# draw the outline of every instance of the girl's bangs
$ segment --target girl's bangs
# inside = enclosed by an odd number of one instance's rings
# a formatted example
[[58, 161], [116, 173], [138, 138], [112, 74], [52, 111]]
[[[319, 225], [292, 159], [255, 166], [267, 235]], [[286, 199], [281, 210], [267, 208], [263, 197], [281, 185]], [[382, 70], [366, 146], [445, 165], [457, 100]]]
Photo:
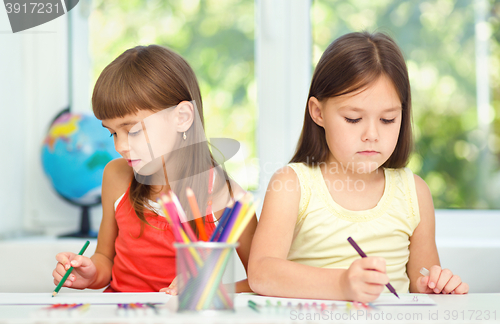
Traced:
[[147, 87], [148, 81], [143, 79], [140, 74], [133, 72], [127, 73], [125, 68], [124, 71], [116, 71], [116, 77], [114, 71], [103, 72], [96, 83], [93, 94], [92, 101], [93, 112], [98, 120], [120, 118], [130, 114], [135, 114], [140, 110], [161, 110], [161, 104], [153, 101], [154, 95], [148, 94], [151, 90], [148, 91]]
[[376, 68], [368, 70], [364, 73], [354, 74], [355, 77], [348, 81], [345, 87], [339, 93], [335, 93], [332, 97], [336, 97], [353, 93], [358, 91], [362, 92], [365, 90], [380, 77], [383, 73], [381, 69]]

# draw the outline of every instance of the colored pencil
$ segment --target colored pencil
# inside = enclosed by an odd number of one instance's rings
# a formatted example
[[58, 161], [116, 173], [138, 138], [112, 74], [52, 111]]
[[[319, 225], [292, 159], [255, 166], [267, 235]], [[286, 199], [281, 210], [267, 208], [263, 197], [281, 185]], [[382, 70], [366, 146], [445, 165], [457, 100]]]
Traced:
[[220, 235], [217, 240], [219, 242], [226, 242], [233, 227], [237, 219], [239, 214], [243, 207], [244, 206], [242, 202], [238, 201], [239, 202], [236, 202], [227, 220], [225, 225], [223, 227]]
[[[182, 209], [179, 202], [179, 209], [175, 204], [175, 200], [164, 194], [162, 194], [158, 202], [162, 208], [169, 222], [173, 228], [174, 235], [177, 241], [183, 243], [188, 244], [192, 242], [182, 228], [177, 212]], [[197, 250], [193, 247], [189, 247], [188, 249], [192, 257], [185, 257], [188, 264], [188, 270], [192, 277], [197, 277], [199, 272], [198, 269], [205, 265]], [[231, 302], [227, 293], [222, 284], [217, 294], [224, 304]], [[190, 285], [194, 285], [194, 281], [190, 281], [186, 286], [186, 291]], [[184, 223], [186, 230], [186, 226], [190, 228], [188, 223]], [[172, 192], [171, 195], [173, 198], [177, 198]], [[193, 232], [192, 237], [196, 240]]]
[[[187, 235], [182, 228], [176, 214], [174, 205], [170, 198], [166, 195], [162, 194], [160, 199], [157, 200], [164, 212], [167, 219], [172, 226], [173, 230], [174, 236], [178, 242], [187, 244], [191, 242]], [[189, 248], [189, 249], [194, 259], [198, 264], [198, 265], [202, 263], [202, 260], [194, 248]], [[193, 264], [191, 264], [191, 269], [196, 269], [196, 266]], [[192, 261], [192, 259], [189, 260]]]
[[191, 241], [193, 242], [197, 241], [197, 238], [188, 222], [186, 215], [178, 198], [171, 190], [169, 193], [173, 203], [174, 203], [177, 214], [182, 225], [183, 226], [186, 233]]
[[200, 297], [196, 306], [196, 309], [199, 310], [206, 308], [209, 306], [218, 287], [220, 283], [225, 269], [230, 258], [230, 249], [226, 249], [221, 252], [219, 257], [217, 257], [217, 262], [212, 271], [210, 275], [210, 278], [206, 284], [199, 287], [204, 290]]
[[242, 221], [239, 224], [238, 228], [236, 228], [234, 232], [231, 233], [228, 240], [229, 243], [234, 243], [238, 241], [239, 237], [240, 237], [250, 221], [253, 217], [255, 213], [256, 208], [258, 204], [258, 200], [257, 202], [252, 204], [247, 210], [246, 214], [242, 217]]
[[[209, 304], [216, 290], [215, 290], [217, 286], [220, 282], [222, 278], [223, 272], [229, 260], [230, 255], [229, 250], [224, 250], [221, 254], [219, 259], [216, 264], [212, 274], [210, 277], [209, 282], [205, 285], [203, 294], [202, 294], [196, 307], [199, 310], [207, 307]], [[256, 204], [252, 204], [248, 209], [246, 214], [239, 213], [235, 216], [232, 212], [233, 217], [244, 217], [244, 221], [239, 222], [239, 227], [234, 229], [234, 233], [231, 233], [227, 236], [232, 239], [226, 243], [235, 243], [239, 238], [243, 232], [246, 226], [253, 216], [255, 211]], [[242, 204], [238, 200], [235, 204]]]
[[[72, 265], [66, 272], [65, 274], [57, 286], [52, 294], [52, 297], [55, 297], [58, 293], [61, 288], [69, 276], [73, 269]], [[83, 255], [83, 254], [87, 248], [90, 243], [91, 242], [87, 241], [86, 242], [78, 254], [79, 255]]]
[[[367, 256], [361, 249], [354, 240], [350, 237], [347, 239], [349, 242], [354, 248], [362, 258], [368, 257]], [[392, 285], [389, 283], [385, 285], [389, 290], [392, 293], [399, 299], [400, 299]]]
[[[226, 249], [220, 253], [220, 255], [216, 263], [213, 271], [208, 282], [203, 286], [204, 290], [195, 308], [199, 310], [208, 307], [212, 299], [217, 287], [221, 281], [224, 269], [225, 269], [230, 258], [230, 250]], [[232, 242], [227, 242], [230, 243], [238, 241], [239, 235], [233, 235], [229, 234], [228, 236], [232, 238]], [[242, 216], [241, 212], [237, 214], [231, 213], [232, 216], [238, 218]], [[238, 229], [240, 234], [244, 231], [240, 229], [244, 226], [240, 226]], [[242, 203], [236, 202], [235, 205]], [[237, 208], [233, 208], [233, 211], [238, 209]], [[246, 228], [247, 221], [244, 225]], [[243, 225], [242, 221], [239, 225]]]
[[[232, 254], [232, 249], [228, 247], [209, 249], [208, 254], [192, 246], [188, 245], [183, 254], [182, 260], [178, 260], [182, 277], [185, 282], [183, 290], [179, 296], [179, 308], [195, 310], [210, 309], [233, 308], [233, 302], [222, 282], [222, 276]], [[247, 194], [241, 199], [226, 207], [213, 233], [209, 239], [203, 224], [199, 208], [192, 190], [188, 188], [186, 192], [192, 213], [199, 232], [199, 238], [203, 241], [226, 243], [233, 244], [237, 242], [255, 213], [256, 205], [251, 194]], [[196, 242], [198, 239], [187, 222], [186, 215], [177, 197], [172, 191], [167, 195], [162, 194], [159, 202], [169, 222], [172, 226], [176, 241], [186, 244]]]
[[165, 209], [168, 213], [169, 216], [172, 221], [174, 227], [176, 227], [180, 230], [182, 229], [180, 219], [179, 219], [175, 205], [172, 200], [170, 196], [162, 193], [160, 196], [162, 200], [162, 204]]
[[251, 300], [249, 300], [248, 303], [249, 308], [250, 308], [257, 312], [261, 312], [259, 310], [259, 305], [253, 301]]
[[202, 216], [195, 198], [193, 190], [191, 188], [187, 188], [186, 193], [195, 222], [199, 232], [200, 239], [203, 241], [208, 241], [208, 236], [203, 225], [203, 222], [201, 218]]
[[212, 234], [209, 240], [209, 241], [213, 242], [217, 241], [217, 240], [221, 233], [228, 219], [231, 212], [234, 207], [234, 204], [233, 207], [226, 207], [223, 213], [218, 222], [218, 224], [216, 228]]
[[177, 242], [183, 242], [183, 239], [181, 234], [180, 231], [181, 230], [174, 221], [170, 215], [169, 211], [167, 209], [166, 204], [168, 203], [169, 199], [165, 194], [161, 194], [157, 201], [160, 205], [162, 208], [166, 218], [168, 222], [171, 226], [172, 227], [172, 231]]

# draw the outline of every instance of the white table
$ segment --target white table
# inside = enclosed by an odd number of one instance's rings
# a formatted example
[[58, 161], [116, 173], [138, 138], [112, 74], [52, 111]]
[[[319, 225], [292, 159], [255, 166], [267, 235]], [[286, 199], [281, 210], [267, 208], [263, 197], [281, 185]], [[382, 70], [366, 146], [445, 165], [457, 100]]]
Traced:
[[[375, 309], [337, 307], [334, 311], [328, 309], [322, 313], [295, 307], [291, 309], [284, 307], [279, 308], [275, 307], [266, 308], [263, 302], [260, 313], [247, 307], [248, 300], [260, 298], [254, 295], [240, 294], [235, 297], [235, 312], [219, 314], [211, 316], [196, 314], [177, 313], [177, 297], [165, 297], [165, 303], [158, 306], [158, 315], [150, 309], [143, 309], [135, 311], [120, 311], [116, 305], [91, 305], [86, 312], [54, 310], [42, 310], [46, 306], [36, 305], [0, 305], [0, 324], [13, 323], [202, 323], [290, 323], [303, 322], [340, 323], [482, 323], [494, 322], [500, 323], [500, 294], [436, 295], [430, 295], [433, 300], [437, 302], [437, 306], [379, 306]], [[0, 297], [4, 299], [9, 297], [9, 293], [2, 293]], [[32, 296], [27, 292], [26, 298]], [[268, 300], [275, 301], [270, 296]], [[325, 301], [326, 305], [333, 303]], [[20, 296], [14, 294], [10, 296]]]

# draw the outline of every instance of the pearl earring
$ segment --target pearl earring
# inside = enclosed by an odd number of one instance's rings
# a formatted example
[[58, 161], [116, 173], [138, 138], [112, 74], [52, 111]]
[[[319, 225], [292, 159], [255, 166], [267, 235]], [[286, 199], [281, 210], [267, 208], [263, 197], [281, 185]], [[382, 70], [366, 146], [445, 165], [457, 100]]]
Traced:
[[184, 132], [183, 135], [183, 139], [186, 140], [187, 136], [186, 137], [186, 132]]

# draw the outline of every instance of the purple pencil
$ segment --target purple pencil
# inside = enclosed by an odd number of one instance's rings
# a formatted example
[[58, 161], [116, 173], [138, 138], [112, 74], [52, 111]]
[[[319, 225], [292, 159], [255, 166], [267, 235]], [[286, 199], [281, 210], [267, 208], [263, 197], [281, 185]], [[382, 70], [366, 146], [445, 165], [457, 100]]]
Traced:
[[223, 227], [222, 232], [218, 240], [220, 242], [226, 242], [230, 234], [243, 205], [239, 200], [235, 204], [233, 209], [225, 226]]
[[[350, 237], [347, 239], [350, 243], [362, 258], [368, 257], [367, 256], [361, 249], [354, 240]], [[392, 285], [389, 283], [385, 285], [389, 290], [392, 293], [399, 299], [400, 299]]]

